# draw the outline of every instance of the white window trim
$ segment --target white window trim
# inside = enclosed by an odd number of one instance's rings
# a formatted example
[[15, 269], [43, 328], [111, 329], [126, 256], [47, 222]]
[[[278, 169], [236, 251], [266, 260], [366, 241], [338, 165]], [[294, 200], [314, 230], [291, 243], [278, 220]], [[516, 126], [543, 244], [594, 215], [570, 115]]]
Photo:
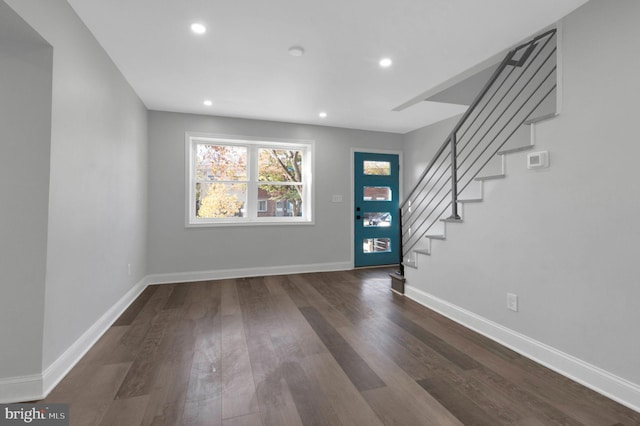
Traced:
[[[185, 132], [185, 227], [189, 228], [206, 227], [232, 226], [273, 225], [313, 225], [315, 214], [315, 191], [313, 180], [315, 169], [315, 142], [309, 140], [260, 138], [232, 135], [225, 135], [195, 132]], [[256, 212], [256, 217], [205, 219], [195, 217], [195, 191], [194, 172], [195, 164], [194, 148], [196, 144], [203, 143], [249, 146], [248, 162], [249, 178], [247, 192], [247, 203], [245, 207], [250, 212]], [[278, 149], [293, 148], [298, 148], [305, 151], [303, 167], [303, 177], [305, 208], [301, 217], [284, 216], [280, 217], [258, 217], [258, 201], [257, 197], [258, 183], [251, 178], [257, 176], [257, 152], [257, 148], [274, 148]]]

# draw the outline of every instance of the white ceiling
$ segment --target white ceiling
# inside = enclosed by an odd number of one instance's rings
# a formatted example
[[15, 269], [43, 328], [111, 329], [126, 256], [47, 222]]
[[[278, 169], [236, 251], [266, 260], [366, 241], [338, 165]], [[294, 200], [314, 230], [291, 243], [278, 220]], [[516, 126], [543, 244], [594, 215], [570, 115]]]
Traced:
[[[313, 124], [404, 133], [463, 112], [463, 106], [423, 101], [401, 111], [391, 111], [396, 107], [552, 24], [587, 0], [175, 0], [67, 0], [113, 60], [149, 109]], [[188, 27], [197, 20], [209, 28], [203, 36], [194, 35]], [[307, 53], [301, 57], [289, 56], [288, 48], [295, 45], [303, 46]], [[388, 70], [378, 66], [381, 57], [390, 57], [394, 63]], [[210, 108], [203, 105], [203, 99], [212, 99]], [[329, 115], [323, 119], [317, 116], [321, 110]]]

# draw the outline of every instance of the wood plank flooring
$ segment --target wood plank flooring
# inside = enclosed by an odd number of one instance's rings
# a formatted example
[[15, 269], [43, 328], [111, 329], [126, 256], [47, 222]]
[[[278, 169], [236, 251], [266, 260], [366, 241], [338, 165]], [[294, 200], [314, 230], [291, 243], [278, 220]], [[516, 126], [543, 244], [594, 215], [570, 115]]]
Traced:
[[57, 387], [44, 402], [69, 403], [71, 425], [250, 425], [575, 425], [640, 425], [640, 415], [579, 385], [389, 290], [388, 268], [253, 278], [149, 286]]

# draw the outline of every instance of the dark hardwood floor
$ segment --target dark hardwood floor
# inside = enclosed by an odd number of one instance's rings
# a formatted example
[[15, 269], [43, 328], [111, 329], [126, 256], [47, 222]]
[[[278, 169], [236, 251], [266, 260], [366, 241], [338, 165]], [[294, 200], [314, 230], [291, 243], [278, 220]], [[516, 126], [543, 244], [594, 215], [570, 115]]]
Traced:
[[370, 269], [342, 272], [291, 275], [154, 286], [150, 285], [44, 401], [70, 403], [72, 425], [323, 425], [590, 425], [640, 425], [640, 414], [603, 397], [389, 290], [390, 280], [386, 269]]

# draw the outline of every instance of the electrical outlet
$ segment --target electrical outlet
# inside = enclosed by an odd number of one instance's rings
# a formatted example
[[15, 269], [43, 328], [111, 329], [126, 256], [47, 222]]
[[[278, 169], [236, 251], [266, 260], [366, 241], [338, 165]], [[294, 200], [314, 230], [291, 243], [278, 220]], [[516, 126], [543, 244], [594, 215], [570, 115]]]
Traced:
[[518, 296], [514, 294], [510, 293], [507, 293], [507, 308], [512, 311], [517, 312], [518, 310]]
[[131, 266], [130, 262], [128, 265], [127, 263], [127, 271], [129, 276], [130, 276], [132, 272]]

